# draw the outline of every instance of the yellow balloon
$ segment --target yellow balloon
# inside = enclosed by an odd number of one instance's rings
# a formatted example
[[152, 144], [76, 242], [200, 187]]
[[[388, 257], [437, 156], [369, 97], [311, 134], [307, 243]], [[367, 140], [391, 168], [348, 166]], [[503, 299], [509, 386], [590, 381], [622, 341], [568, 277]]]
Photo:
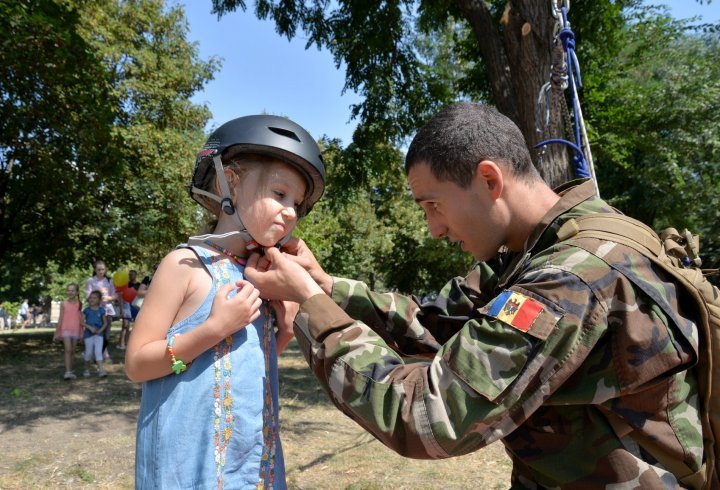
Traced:
[[127, 285], [129, 280], [129, 275], [127, 270], [121, 270], [114, 273], [112, 278], [115, 286], [119, 287]]

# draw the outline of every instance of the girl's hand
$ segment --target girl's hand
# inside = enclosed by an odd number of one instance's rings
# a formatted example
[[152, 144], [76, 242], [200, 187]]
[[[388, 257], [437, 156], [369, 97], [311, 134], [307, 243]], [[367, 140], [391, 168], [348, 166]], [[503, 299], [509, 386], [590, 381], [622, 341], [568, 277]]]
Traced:
[[287, 301], [271, 301], [270, 303], [276, 314], [277, 324], [278, 329], [276, 337], [276, 342], [277, 354], [280, 355], [294, 336], [293, 325], [294, 320], [299, 310], [299, 304]]
[[[262, 304], [259, 291], [247, 281], [241, 280], [234, 284], [230, 283], [224, 285], [217, 291], [207, 323], [213, 325], [219, 340], [229, 336], [245, 327], [260, 316], [260, 308]], [[236, 294], [231, 295], [234, 289]]]

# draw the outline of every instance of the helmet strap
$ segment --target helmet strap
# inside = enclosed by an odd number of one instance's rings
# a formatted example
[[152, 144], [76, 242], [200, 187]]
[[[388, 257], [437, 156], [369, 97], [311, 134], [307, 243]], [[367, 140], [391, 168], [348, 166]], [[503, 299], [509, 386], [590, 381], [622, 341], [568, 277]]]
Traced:
[[224, 173], [224, 169], [220, 155], [215, 155], [213, 158], [213, 162], [223, 197], [220, 201], [222, 211], [229, 215], [235, 214], [235, 209], [231, 199], [231, 195], [228, 183]]

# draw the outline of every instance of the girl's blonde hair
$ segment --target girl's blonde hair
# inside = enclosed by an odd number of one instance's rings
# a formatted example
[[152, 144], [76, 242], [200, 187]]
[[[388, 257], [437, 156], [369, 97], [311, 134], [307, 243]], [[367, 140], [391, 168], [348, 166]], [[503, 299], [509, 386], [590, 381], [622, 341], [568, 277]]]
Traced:
[[[291, 169], [301, 175], [294, 167], [276, 158], [263, 155], [248, 153], [241, 153], [231, 158], [227, 163], [223, 162], [223, 167], [232, 171], [238, 177], [238, 181], [241, 185], [248, 174], [253, 171], [259, 171], [258, 187], [251, 189], [245, 189], [244, 192], [252, 192], [257, 196], [261, 195], [266, 185], [273, 170], [281, 166]], [[205, 190], [210, 190], [215, 192], [219, 192], [219, 184], [214, 170], [207, 173], [205, 179], [199, 187]], [[218, 219], [218, 215], [206, 210], [207, 220], [200, 233], [211, 233], [217, 225]], [[298, 216], [303, 216], [308, 211], [304, 208], [305, 198], [298, 211]]]

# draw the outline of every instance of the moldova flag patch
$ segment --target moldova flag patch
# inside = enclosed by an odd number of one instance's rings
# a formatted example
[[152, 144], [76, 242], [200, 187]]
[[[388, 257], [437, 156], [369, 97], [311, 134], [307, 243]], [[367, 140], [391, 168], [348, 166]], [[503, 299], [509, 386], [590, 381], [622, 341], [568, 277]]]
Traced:
[[504, 322], [524, 332], [528, 332], [536, 320], [544, 310], [543, 304], [529, 297], [515, 291], [509, 290], [505, 290], [494, 299], [486, 314]]

